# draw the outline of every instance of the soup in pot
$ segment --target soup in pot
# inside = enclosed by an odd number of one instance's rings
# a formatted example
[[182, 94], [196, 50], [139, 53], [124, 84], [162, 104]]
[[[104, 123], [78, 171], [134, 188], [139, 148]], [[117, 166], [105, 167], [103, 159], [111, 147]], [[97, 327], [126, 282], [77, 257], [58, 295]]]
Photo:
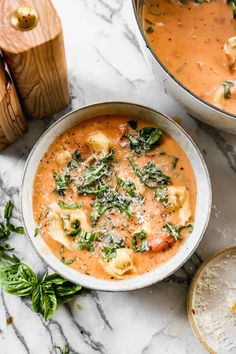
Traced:
[[219, 0], [200, 1], [186, 0], [145, 0], [143, 10], [143, 27], [151, 47], [160, 60], [173, 75], [187, 88], [204, 100], [222, 109], [236, 115], [236, 9], [233, 5], [233, 1]]
[[110, 279], [122, 279], [151, 271], [174, 256], [193, 229], [196, 198], [196, 186], [192, 167], [185, 153], [172, 137], [146, 120], [133, 120], [126, 116], [115, 115], [98, 117], [82, 122], [66, 131], [53, 142], [39, 164], [34, 183], [33, 204], [34, 216], [37, 224], [36, 237], [42, 237], [56, 257], [63, 263], [79, 272], [99, 278]]

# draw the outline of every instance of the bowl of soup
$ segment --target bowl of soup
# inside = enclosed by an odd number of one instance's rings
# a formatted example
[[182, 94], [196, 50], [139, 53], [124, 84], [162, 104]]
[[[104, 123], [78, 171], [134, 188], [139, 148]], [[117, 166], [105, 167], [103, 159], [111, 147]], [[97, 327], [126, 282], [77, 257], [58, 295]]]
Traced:
[[186, 109], [188, 113], [208, 124], [226, 131], [236, 134], [236, 29], [236, 12], [233, 1], [219, 0], [202, 1], [186, 0], [133, 0], [133, 9], [138, 27], [140, 44], [147, 59], [151, 65], [156, 79], [162, 81], [166, 91], [175, 97]]
[[199, 244], [207, 225], [211, 208], [211, 188], [207, 169], [202, 156], [194, 142], [180, 126], [171, 119], [149, 108], [134, 104], [121, 102], [107, 102], [84, 107], [68, 114], [52, 125], [37, 142], [27, 159], [22, 182], [22, 212], [25, 231], [37, 252], [48, 265], [58, 273], [71, 281], [93, 289], [116, 291], [130, 290], [144, 287], [162, 280], [177, 270], [190, 256]]

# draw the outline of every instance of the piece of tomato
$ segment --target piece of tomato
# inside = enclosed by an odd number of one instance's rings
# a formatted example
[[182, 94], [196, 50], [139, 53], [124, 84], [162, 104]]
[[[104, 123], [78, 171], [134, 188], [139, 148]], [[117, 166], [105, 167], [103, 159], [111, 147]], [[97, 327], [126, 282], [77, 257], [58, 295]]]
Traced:
[[150, 248], [153, 252], [157, 252], [165, 250], [171, 247], [175, 242], [175, 241], [174, 237], [166, 233], [160, 231], [154, 234], [151, 234], [148, 239], [148, 243]]

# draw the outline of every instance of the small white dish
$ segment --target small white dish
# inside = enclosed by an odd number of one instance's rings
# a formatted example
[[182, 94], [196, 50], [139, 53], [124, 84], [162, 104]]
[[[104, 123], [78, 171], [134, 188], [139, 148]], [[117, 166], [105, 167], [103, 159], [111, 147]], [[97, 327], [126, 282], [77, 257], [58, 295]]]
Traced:
[[206, 349], [212, 354], [236, 354], [236, 263], [236, 246], [234, 246], [220, 251], [205, 261], [196, 273], [193, 279], [189, 290], [187, 303], [189, 320], [195, 334]]
[[[136, 289], [145, 287], [162, 280], [169, 276], [182, 266], [191, 255], [197, 247], [203, 236], [208, 223], [211, 209], [211, 186], [207, 169], [203, 158], [198, 148], [181, 126], [180, 126], [170, 118], [159, 113], [150, 108], [135, 104], [122, 102], [107, 102], [87, 106], [72, 112], [61, 118], [46, 131], [35, 145], [30, 154], [26, 163], [23, 175], [21, 204], [24, 227], [27, 235], [35, 249], [43, 260], [53, 269], [64, 277], [73, 282], [88, 288], [107, 291], [123, 291]], [[90, 118], [107, 114], [122, 114], [136, 119], [141, 118], [150, 121], [159, 126], [171, 136], [172, 136], [185, 152], [192, 165], [193, 170], [196, 178], [197, 190], [197, 196], [195, 216], [194, 230], [176, 254], [167, 262], [150, 272], [137, 276], [128, 279], [116, 281], [112, 280], [99, 279], [83, 274], [63, 264], [60, 260], [55, 257], [41, 237], [34, 237], [35, 228], [36, 226], [33, 215], [32, 198], [34, 178], [38, 167], [39, 162], [55, 139], [59, 136], [66, 130], [79, 123]]]

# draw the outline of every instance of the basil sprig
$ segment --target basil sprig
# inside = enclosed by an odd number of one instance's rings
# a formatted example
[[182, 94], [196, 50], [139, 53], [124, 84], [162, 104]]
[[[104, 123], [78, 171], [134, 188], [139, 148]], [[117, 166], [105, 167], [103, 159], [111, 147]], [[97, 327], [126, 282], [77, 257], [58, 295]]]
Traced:
[[18, 258], [14, 255], [11, 256], [7, 253], [14, 250], [6, 241], [7, 241], [12, 231], [13, 232], [20, 234], [24, 234], [24, 230], [23, 227], [17, 227], [13, 225], [10, 221], [10, 220], [12, 213], [13, 205], [11, 201], [10, 200], [6, 203], [4, 211], [4, 222], [0, 223], [0, 259], [5, 259], [9, 260], [13, 262], [17, 262]]
[[30, 267], [25, 264], [20, 262], [12, 264], [0, 260], [0, 287], [9, 294], [20, 296], [30, 296], [32, 301], [32, 307], [35, 312], [44, 314], [45, 320], [49, 320], [54, 314], [59, 303], [65, 303], [71, 300], [73, 296], [81, 290], [81, 286], [73, 284], [56, 274], [49, 275], [46, 273], [41, 280], [39, 279]]
[[13, 295], [22, 296], [20, 297], [27, 296], [31, 297], [32, 303], [32, 307], [34, 311], [43, 313], [45, 320], [51, 319], [59, 303], [65, 303], [71, 300], [73, 296], [81, 290], [81, 286], [73, 284], [56, 274], [48, 275], [47, 273], [41, 278], [38, 277], [29, 266], [21, 262], [19, 258], [14, 255], [9, 256], [6, 252], [12, 251], [14, 249], [4, 241], [10, 236], [11, 232], [24, 233], [24, 229], [21, 227], [17, 227], [10, 223], [13, 206], [12, 202], [8, 201], [5, 207], [4, 214], [4, 221], [6, 222], [0, 224], [0, 287], [8, 293]]

